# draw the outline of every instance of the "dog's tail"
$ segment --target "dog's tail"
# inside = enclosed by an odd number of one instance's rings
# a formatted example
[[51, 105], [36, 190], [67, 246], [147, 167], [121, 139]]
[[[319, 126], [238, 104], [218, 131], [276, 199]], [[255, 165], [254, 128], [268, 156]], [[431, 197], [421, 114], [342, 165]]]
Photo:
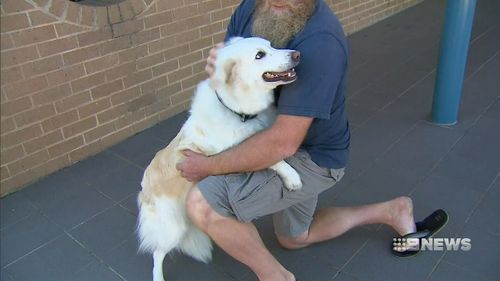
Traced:
[[160, 250], [166, 253], [170, 252], [173, 248], [177, 247], [185, 235], [187, 226], [181, 209], [176, 201], [164, 197], [145, 200], [141, 191], [138, 197], [139, 212], [137, 230], [139, 241], [139, 251], [151, 253]]
[[196, 227], [194, 225], [190, 224], [187, 229], [186, 234], [181, 241], [178, 247], [180, 251], [200, 261], [207, 263], [212, 260], [212, 244], [210, 238], [204, 233]]

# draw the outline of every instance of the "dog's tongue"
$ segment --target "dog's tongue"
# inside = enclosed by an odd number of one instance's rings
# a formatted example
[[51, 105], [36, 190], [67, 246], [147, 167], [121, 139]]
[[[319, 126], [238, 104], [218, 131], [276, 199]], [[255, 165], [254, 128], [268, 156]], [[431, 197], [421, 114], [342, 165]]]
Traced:
[[291, 81], [295, 79], [296, 77], [296, 73], [294, 69], [292, 69], [282, 72], [265, 72], [263, 75], [264, 80], [267, 82], [286, 81]]

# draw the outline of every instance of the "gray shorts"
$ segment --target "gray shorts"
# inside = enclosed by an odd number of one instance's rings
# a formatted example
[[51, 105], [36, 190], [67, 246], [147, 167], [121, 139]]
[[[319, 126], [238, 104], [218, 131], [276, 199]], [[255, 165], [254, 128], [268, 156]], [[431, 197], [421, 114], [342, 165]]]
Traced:
[[215, 211], [224, 217], [232, 217], [244, 222], [249, 222], [262, 216], [273, 214], [273, 221], [276, 234], [280, 236], [291, 237], [296, 237], [308, 231], [315, 211], [319, 193], [331, 187], [343, 177], [345, 168], [337, 169], [323, 168], [314, 163], [307, 152], [300, 150], [296, 154], [284, 160], [289, 164], [299, 173], [303, 184], [302, 190], [290, 191], [284, 186], [282, 181], [275, 171], [268, 169], [256, 172], [213, 176], [207, 178], [198, 183], [198, 187], [204, 197]]

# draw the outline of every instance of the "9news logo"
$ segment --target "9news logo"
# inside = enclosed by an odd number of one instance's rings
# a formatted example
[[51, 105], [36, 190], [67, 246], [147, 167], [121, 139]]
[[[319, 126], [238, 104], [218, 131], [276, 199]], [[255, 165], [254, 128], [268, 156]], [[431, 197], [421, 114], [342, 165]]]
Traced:
[[407, 238], [393, 238], [393, 249], [398, 252], [413, 251], [470, 251], [471, 247], [471, 239], [469, 238]]

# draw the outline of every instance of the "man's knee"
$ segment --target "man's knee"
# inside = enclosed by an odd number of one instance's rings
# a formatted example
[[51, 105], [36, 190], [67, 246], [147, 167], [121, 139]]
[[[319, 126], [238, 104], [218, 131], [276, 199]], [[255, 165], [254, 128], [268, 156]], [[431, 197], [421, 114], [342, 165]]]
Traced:
[[303, 234], [296, 237], [289, 237], [281, 236], [277, 235], [277, 238], [280, 245], [285, 248], [291, 250], [298, 249], [306, 247], [311, 243], [307, 242], [308, 236], [308, 232]]
[[200, 190], [196, 186], [189, 191], [186, 200], [186, 211], [188, 216], [195, 225], [204, 231], [205, 231], [208, 223], [209, 219], [214, 211], [204, 197]]

